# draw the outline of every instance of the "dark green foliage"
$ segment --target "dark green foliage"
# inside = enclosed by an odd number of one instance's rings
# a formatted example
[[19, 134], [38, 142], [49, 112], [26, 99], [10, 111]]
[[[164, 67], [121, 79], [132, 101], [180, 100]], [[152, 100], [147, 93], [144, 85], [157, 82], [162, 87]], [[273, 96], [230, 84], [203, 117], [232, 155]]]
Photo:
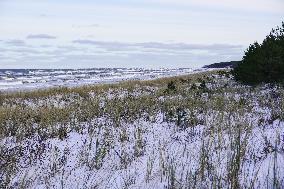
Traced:
[[284, 22], [282, 22], [282, 27], [278, 27], [272, 30], [269, 35], [265, 38], [262, 44], [257, 43], [251, 44], [245, 53], [242, 61], [232, 72], [236, 80], [246, 84], [251, 84], [253, 85], [261, 83], [274, 83], [284, 81]]
[[175, 81], [170, 81], [167, 85], [167, 87], [165, 91], [163, 92], [166, 93], [171, 93], [176, 91], [176, 86], [174, 82]]
[[169, 81], [167, 88], [168, 86], [168, 90], [175, 91], [176, 89], [175, 83], [172, 81], [170, 83]]

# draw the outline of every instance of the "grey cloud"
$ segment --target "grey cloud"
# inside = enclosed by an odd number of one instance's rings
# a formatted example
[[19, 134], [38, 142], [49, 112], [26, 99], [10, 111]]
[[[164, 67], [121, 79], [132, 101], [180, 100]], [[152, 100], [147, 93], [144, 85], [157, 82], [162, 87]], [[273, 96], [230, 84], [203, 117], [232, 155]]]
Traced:
[[83, 50], [83, 48], [71, 46], [69, 45], [60, 45], [56, 47], [59, 49], [69, 51], [78, 51]]
[[215, 44], [209, 45], [195, 44], [177, 43], [164, 43], [150, 42], [148, 43], [137, 43], [136, 45], [140, 46], [144, 48], [153, 48], [164, 49], [168, 49], [187, 50], [208, 50], [225, 49], [223, 48], [230, 49], [235, 48], [239, 48], [243, 47], [238, 45], [222, 44]]
[[[156, 42], [140, 43], [107, 42], [102, 41], [86, 40], [74, 40], [71, 44], [53, 45], [44, 46], [38, 45], [14, 46], [17, 44], [26, 44], [21, 40], [16, 40], [4, 41], [3, 46], [0, 43], [0, 48], [5, 51], [0, 50], [5, 56], [7, 60], [1, 60], [0, 64], [6, 62], [10, 59], [14, 62], [13, 58], [17, 57], [16, 61], [20, 64], [37, 66], [45, 64], [51, 68], [64, 66], [71, 67], [153, 67], [196, 67], [215, 62], [227, 61], [232, 60], [237, 60], [241, 58], [244, 48], [238, 45], [222, 44], [203, 45], [197, 44], [175, 43], [160, 43]], [[14, 45], [9, 47], [4, 44], [9, 43]]]
[[175, 43], [160, 43], [156, 42], [138, 43], [130, 43], [110, 42], [106, 42], [90, 40], [74, 40], [73, 43], [89, 45], [93, 45], [105, 48], [117, 49], [120, 50], [124, 48], [136, 48], [153, 49], [174, 50], [205, 50], [209, 51], [228, 50], [242, 49], [244, 47], [240, 45], [222, 44], [212, 44], [208, 45], [198, 44]]
[[73, 28], [94, 28], [101, 27], [101, 25], [97, 24], [90, 24], [88, 25], [72, 25]]
[[29, 35], [25, 38], [30, 39], [55, 39], [58, 37], [46, 34], [32, 34], [30, 35]]
[[82, 40], [78, 39], [80, 40], [73, 40], [73, 43], [84, 44], [90, 45], [105, 46], [131, 46], [131, 43], [127, 43], [113, 42], [105, 42], [101, 41], [89, 40]]
[[225, 57], [219, 57], [210, 55], [206, 55], [202, 57], [197, 56], [193, 56], [189, 54], [181, 56], [176, 54], [170, 55], [148, 54], [150, 53], [134, 53], [127, 56], [119, 56], [97, 55], [71, 55], [65, 56], [61, 63], [66, 63], [80, 66], [79, 61], [81, 64], [92, 65], [92, 67], [144, 67], [149, 68], [166, 67], [170, 68], [181, 67], [198, 67], [202, 65], [207, 64], [214, 62], [218, 62], [220, 59], [225, 60], [229, 59]]
[[41, 52], [37, 50], [32, 48], [0, 48], [1, 53], [2, 52], [6, 52], [5, 53], [7, 52], [20, 53], [22, 54], [23, 53], [32, 53], [37, 54]]
[[41, 14], [38, 16], [43, 17], [48, 17], [48, 14]]
[[50, 48], [54, 46], [51, 45], [40, 45], [41, 48]]
[[113, 42], [96, 41], [92, 40], [74, 40], [73, 43], [78, 44], [87, 45], [91, 45], [97, 47], [102, 48], [108, 51], [120, 51], [133, 50], [134, 44], [129, 43]]
[[25, 41], [16, 39], [15, 40], [11, 40], [5, 41], [6, 44], [14, 46], [25, 46], [26, 45]]

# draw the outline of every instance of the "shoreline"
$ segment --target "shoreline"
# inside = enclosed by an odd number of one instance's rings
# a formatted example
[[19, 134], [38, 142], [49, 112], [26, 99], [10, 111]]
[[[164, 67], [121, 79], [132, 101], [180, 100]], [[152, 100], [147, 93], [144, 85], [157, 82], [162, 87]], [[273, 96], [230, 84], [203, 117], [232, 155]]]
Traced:
[[[17, 93], [33, 92], [40, 91], [51, 90], [63, 88], [73, 89], [80, 88], [97, 86], [110, 85], [114, 85], [123, 83], [134, 82], [138, 82], [153, 81], [161, 79], [165, 79], [177, 77], [183, 77], [188, 75], [192, 75], [200, 73], [209, 72], [219, 70], [223, 70], [220, 68], [200, 68], [198, 69], [193, 69], [192, 68], [190, 72], [183, 73], [185, 72], [176, 73], [167, 75], [157, 75], [154, 77], [141, 76], [141, 77], [126, 78], [110, 79], [108, 78], [97, 81], [94, 80], [89, 82], [84, 81], [68, 82], [62, 82], [46, 84], [38, 83], [22, 83], [20, 86], [14, 87], [9, 86], [9, 88], [3, 89], [0, 84], [0, 93], [6, 94]], [[38, 84], [40, 85], [35, 85]]]

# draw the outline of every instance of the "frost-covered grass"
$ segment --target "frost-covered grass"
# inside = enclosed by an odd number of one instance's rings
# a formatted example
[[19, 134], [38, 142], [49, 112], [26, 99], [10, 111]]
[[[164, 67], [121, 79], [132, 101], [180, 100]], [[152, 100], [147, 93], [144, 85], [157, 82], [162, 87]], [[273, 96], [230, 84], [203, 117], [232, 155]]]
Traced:
[[231, 79], [229, 74], [223, 71], [215, 71], [191, 75], [160, 79], [151, 81], [133, 81], [112, 85], [88, 86], [77, 88], [60, 88], [37, 91], [0, 94], [0, 188], [157, 188], [284, 188], [284, 91], [283, 86], [276, 86], [264, 85], [256, 87], [251, 87], [238, 84]]

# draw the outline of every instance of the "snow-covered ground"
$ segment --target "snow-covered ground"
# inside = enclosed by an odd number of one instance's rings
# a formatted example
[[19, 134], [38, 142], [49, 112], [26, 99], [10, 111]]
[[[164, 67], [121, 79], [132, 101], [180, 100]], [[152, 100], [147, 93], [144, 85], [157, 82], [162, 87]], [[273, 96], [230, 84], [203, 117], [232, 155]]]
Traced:
[[[22, 160], [21, 165], [23, 166], [17, 173], [13, 179], [13, 188], [17, 188], [21, 182], [31, 183], [28, 188], [124, 188], [138, 188], [161, 189], [170, 187], [172, 183], [177, 188], [193, 188], [195, 179], [197, 188], [211, 188], [215, 184], [225, 187], [227, 183], [221, 179], [217, 181], [210, 180], [210, 176], [217, 178], [222, 178], [225, 180], [231, 170], [228, 170], [232, 151], [228, 147], [231, 141], [228, 134], [222, 133], [222, 144], [215, 143], [205, 134], [206, 128], [201, 125], [183, 130], [177, 130], [174, 124], [168, 124], [160, 120], [160, 122], [154, 123], [139, 121], [130, 125], [123, 125], [129, 138], [125, 141], [121, 143], [120, 134], [123, 128], [111, 128], [109, 133], [112, 138], [107, 141], [102, 132], [106, 132], [107, 128], [102, 128], [102, 131], [96, 130], [91, 136], [88, 132], [80, 134], [76, 132], [69, 133], [67, 138], [62, 141], [56, 138], [47, 140], [43, 143], [33, 140], [25, 142], [35, 145], [43, 145], [48, 149], [45, 149], [45, 153], [29, 166], [25, 167], [28, 160]], [[284, 123], [277, 120], [265, 129], [254, 128], [249, 136], [248, 142], [247, 151], [240, 168], [239, 178], [242, 187], [248, 187], [251, 185], [255, 188], [273, 188], [273, 178], [280, 178], [279, 185], [283, 187], [284, 169], [284, 156], [283, 151]], [[96, 153], [105, 153], [100, 151], [105, 142], [110, 142], [112, 147], [102, 159], [96, 159], [101, 155]], [[202, 161], [208, 161], [204, 166], [210, 166], [210, 174], [208, 167], [204, 168], [204, 181], [201, 180], [200, 166]], [[136, 146], [140, 139], [136, 139], [138, 130], [141, 130], [141, 149], [136, 149]], [[270, 145], [270, 152], [265, 153], [266, 147], [265, 140], [266, 137]], [[206, 151], [206, 160], [202, 160], [202, 151]], [[278, 137], [283, 139], [277, 142]], [[273, 152], [274, 147], [278, 150]], [[256, 156], [256, 160], [251, 158]]]
[[[174, 81], [174, 87], [168, 84], [145, 86], [135, 86], [134, 90], [119, 88], [113, 88], [103, 92], [89, 91], [89, 96], [72, 94], [45, 97], [3, 100], [1, 112], [2, 127], [0, 143], [1, 161], [0, 178], [4, 186], [12, 188], [97, 188], [102, 189], [147, 188], [151, 189], [190, 188], [284, 188], [284, 88], [266, 85], [254, 88], [237, 84], [230, 78], [213, 74], [197, 79], [186, 77]], [[58, 116], [69, 117], [60, 122]], [[13, 115], [18, 113], [19, 121]], [[61, 113], [51, 113], [55, 109]]]

